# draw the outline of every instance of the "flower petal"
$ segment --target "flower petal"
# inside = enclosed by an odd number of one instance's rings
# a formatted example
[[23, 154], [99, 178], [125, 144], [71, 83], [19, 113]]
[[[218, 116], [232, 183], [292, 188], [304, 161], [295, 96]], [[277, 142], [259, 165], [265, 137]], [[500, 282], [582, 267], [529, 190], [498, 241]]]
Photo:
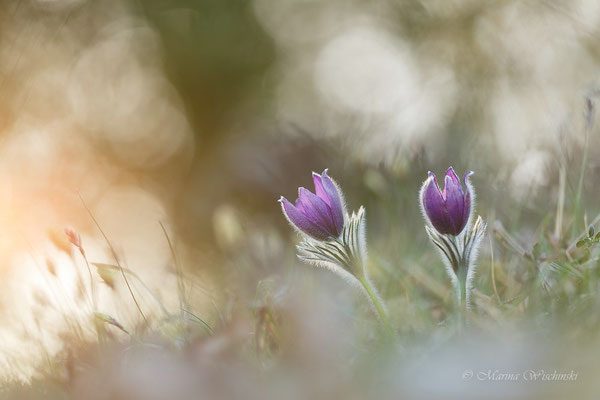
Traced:
[[450, 233], [457, 236], [462, 230], [466, 223], [466, 218], [464, 218], [464, 198], [459, 180], [457, 186], [452, 176], [446, 174], [445, 181], [445, 186], [444, 190], [446, 195], [445, 204], [446, 205], [445, 210], [447, 213], [447, 220], [452, 231], [445, 233]]
[[315, 224], [306, 216], [302, 210], [298, 208], [282, 196], [279, 201], [282, 203], [282, 211], [290, 223], [300, 231], [316, 239], [322, 240], [330, 236], [328, 233], [319, 226]]
[[446, 205], [439, 188], [435, 174], [429, 172], [429, 177], [425, 182], [422, 191], [422, 199], [421, 199], [425, 213], [431, 223], [435, 228], [435, 229], [441, 233], [451, 233], [452, 228], [448, 220], [448, 214], [446, 210]]
[[325, 191], [327, 194], [329, 199], [329, 203], [328, 203], [331, 208], [332, 214], [334, 218], [335, 227], [338, 234], [341, 233], [344, 223], [344, 217], [345, 211], [343, 198], [341, 192], [333, 180], [329, 177], [327, 173], [327, 169], [325, 169], [321, 176], [321, 182]]
[[460, 190], [461, 195], [463, 192], [462, 188], [461, 183], [453, 168], [454, 167], [449, 167], [446, 172], [446, 177], [450, 177], [454, 186], [457, 186]]
[[315, 188], [315, 192], [317, 196], [321, 197], [329, 206], [331, 206], [329, 197], [325, 190], [323, 186], [322, 181], [321, 175], [317, 174], [318, 173], [313, 172], [313, 180]]
[[304, 188], [299, 188], [299, 200], [302, 204], [304, 215], [314, 224], [319, 226], [323, 230], [327, 232], [332, 236], [337, 237], [339, 233], [336, 228], [332, 211], [331, 209], [323, 199]]

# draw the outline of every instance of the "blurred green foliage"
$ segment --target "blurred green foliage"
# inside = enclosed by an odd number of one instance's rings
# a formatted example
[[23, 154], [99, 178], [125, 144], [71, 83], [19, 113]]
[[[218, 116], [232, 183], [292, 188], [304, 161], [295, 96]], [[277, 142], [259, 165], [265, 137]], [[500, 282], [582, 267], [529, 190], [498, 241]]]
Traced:
[[186, 103], [188, 114], [204, 146], [225, 134], [230, 119], [236, 119], [239, 108], [251, 103], [256, 108], [269, 101], [269, 89], [264, 76], [275, 59], [275, 50], [271, 39], [258, 24], [249, 0], [177, 0], [173, 1], [157, 0], [139, 0], [140, 5], [151, 23], [156, 26], [163, 41], [167, 73]]

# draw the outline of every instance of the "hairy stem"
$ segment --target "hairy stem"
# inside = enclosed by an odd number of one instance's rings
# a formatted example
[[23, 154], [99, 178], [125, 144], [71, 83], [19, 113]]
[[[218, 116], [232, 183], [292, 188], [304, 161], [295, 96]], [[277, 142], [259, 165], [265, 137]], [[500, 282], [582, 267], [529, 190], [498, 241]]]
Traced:
[[467, 265], [462, 264], [458, 266], [457, 277], [457, 283], [455, 288], [456, 292], [457, 300], [458, 313], [459, 325], [459, 330], [462, 331], [466, 327], [467, 321], [467, 292], [466, 281], [468, 269]]
[[388, 314], [375, 288], [365, 274], [361, 274], [363, 275], [358, 276], [358, 279], [365, 290], [371, 302], [373, 307], [377, 313], [381, 322], [390, 338], [394, 338], [394, 331], [390, 322]]

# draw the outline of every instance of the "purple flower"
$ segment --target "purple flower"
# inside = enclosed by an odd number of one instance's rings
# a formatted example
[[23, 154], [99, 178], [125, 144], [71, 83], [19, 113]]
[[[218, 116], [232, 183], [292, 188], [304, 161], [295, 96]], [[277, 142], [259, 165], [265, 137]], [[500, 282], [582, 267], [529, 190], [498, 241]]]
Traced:
[[317, 240], [324, 240], [332, 237], [336, 238], [341, 235], [344, 224], [345, 207], [342, 194], [338, 187], [327, 174], [327, 169], [320, 175], [313, 172], [313, 177], [316, 195], [301, 186], [298, 191], [298, 198], [294, 205], [282, 196], [279, 201], [282, 205], [282, 209], [284, 214], [290, 223], [301, 232]]
[[423, 184], [420, 194], [421, 205], [423, 213], [432, 226], [441, 234], [450, 234], [456, 236], [460, 234], [464, 229], [470, 217], [472, 209], [473, 198], [471, 186], [468, 180], [473, 171], [467, 172], [463, 178], [466, 189], [464, 192], [460, 181], [451, 166], [446, 172], [443, 192], [439, 188], [435, 174], [429, 171], [429, 177]]

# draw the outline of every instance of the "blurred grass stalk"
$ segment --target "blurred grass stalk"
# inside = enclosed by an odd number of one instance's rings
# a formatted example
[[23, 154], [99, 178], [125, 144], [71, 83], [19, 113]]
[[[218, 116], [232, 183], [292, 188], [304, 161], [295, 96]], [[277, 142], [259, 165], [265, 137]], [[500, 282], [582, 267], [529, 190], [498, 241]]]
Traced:
[[572, 228], [572, 237], [576, 236], [578, 232], [586, 231], [583, 208], [582, 204], [583, 200], [583, 187], [589, 152], [589, 137], [593, 126], [594, 110], [594, 105], [591, 97], [586, 97], [586, 108], [584, 116], [585, 118], [585, 136], [583, 157], [582, 159], [579, 178], [574, 207], [574, 222]]

